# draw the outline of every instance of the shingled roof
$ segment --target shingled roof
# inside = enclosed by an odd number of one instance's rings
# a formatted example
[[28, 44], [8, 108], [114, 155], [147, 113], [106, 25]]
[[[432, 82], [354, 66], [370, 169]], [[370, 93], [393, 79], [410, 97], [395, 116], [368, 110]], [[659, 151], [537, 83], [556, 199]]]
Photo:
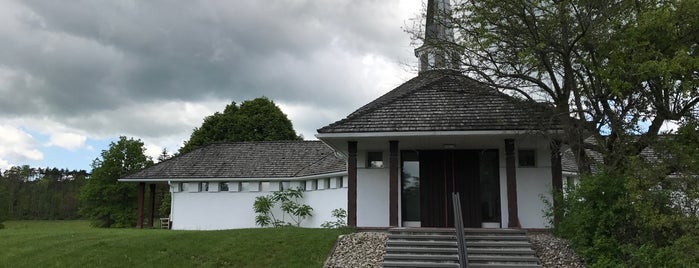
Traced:
[[332, 150], [320, 141], [262, 141], [256, 142], [214, 143], [162, 162], [125, 177], [124, 180], [135, 179], [198, 179], [221, 178], [284, 178], [301, 177], [333, 173], [346, 171], [346, 165], [344, 160], [336, 156]]
[[467, 77], [455, 71], [445, 70], [434, 70], [424, 72], [375, 100], [360, 108], [343, 119], [317, 130], [320, 133], [400, 132], [413, 131], [471, 131], [494, 130], [556, 130], [560, 129], [553, 116], [552, 110], [543, 104], [519, 100]]

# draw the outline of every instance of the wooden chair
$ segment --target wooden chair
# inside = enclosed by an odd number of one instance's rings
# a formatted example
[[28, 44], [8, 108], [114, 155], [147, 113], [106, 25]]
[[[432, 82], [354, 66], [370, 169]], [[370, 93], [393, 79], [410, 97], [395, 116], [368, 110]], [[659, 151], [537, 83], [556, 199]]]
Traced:
[[167, 218], [160, 218], [160, 223], [161, 229], [170, 229], [170, 219], [169, 217]]

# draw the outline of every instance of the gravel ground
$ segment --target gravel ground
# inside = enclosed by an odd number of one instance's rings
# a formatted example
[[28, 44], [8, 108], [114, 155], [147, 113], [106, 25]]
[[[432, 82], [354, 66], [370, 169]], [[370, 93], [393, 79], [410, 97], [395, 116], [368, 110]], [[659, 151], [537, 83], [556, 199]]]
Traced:
[[582, 259], [574, 252], [569, 243], [565, 240], [554, 236], [548, 233], [530, 233], [528, 236], [536, 255], [539, 259], [541, 264], [544, 268], [553, 267], [573, 267], [571, 268], [585, 267]]
[[372, 232], [359, 232], [340, 236], [330, 257], [323, 266], [327, 268], [334, 267], [382, 267], [385, 244], [388, 237], [388, 233]]
[[[340, 236], [330, 256], [326, 261], [324, 267], [328, 268], [343, 267], [347, 268], [352, 267], [382, 267], [385, 243], [388, 237], [387, 233], [375, 232], [359, 232]], [[528, 236], [531, 243], [541, 264], [544, 268], [553, 267], [570, 267], [572, 268], [585, 267], [581, 259], [572, 249], [567, 241], [556, 237], [548, 233], [530, 233]]]

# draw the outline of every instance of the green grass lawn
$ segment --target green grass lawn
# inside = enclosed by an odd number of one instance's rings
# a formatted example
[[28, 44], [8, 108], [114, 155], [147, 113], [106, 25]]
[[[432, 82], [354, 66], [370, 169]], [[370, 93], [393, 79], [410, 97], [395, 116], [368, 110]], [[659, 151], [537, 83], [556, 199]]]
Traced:
[[286, 228], [248, 229], [217, 231], [180, 231], [153, 229], [106, 229], [90, 227], [87, 221], [6, 221], [4, 229], [0, 229], [0, 267], [321, 267], [341, 230], [325, 229]]

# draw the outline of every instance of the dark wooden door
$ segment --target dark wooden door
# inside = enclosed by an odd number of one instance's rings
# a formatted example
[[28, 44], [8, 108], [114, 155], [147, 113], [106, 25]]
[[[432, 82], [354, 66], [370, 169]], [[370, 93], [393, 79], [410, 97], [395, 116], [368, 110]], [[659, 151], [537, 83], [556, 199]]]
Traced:
[[478, 151], [462, 150], [429, 150], [419, 152], [420, 170], [420, 181], [421, 227], [453, 227], [453, 210], [451, 200], [451, 193], [456, 191], [461, 194], [461, 204], [464, 223], [465, 227], [481, 227], [479, 164], [479, 156]]

